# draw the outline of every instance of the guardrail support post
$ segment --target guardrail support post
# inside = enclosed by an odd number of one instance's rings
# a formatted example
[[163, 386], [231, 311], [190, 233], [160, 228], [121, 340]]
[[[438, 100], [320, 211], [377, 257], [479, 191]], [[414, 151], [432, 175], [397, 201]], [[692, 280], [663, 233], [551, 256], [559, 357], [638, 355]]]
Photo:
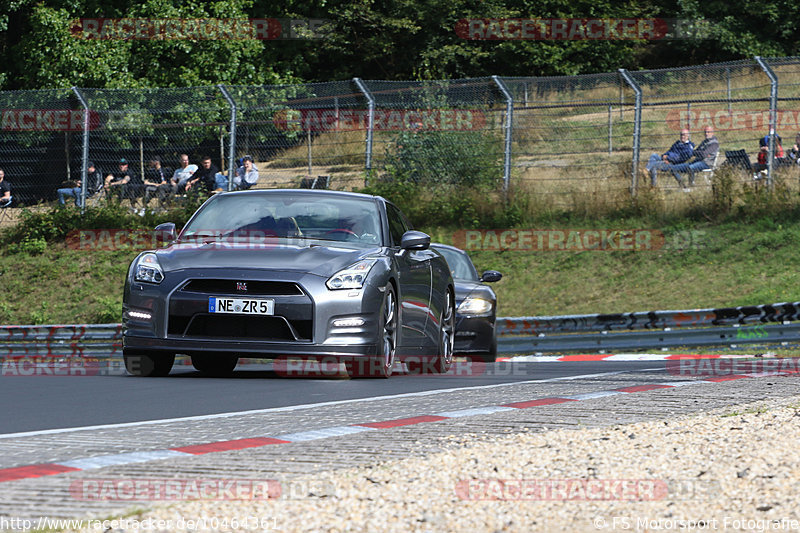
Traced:
[[368, 120], [366, 140], [365, 167], [366, 174], [365, 179], [365, 186], [369, 186], [369, 180], [371, 176], [374, 122], [375, 102], [374, 98], [369, 90], [361, 78], [356, 77], [352, 79], [356, 85], [368, 102]]
[[509, 187], [511, 166], [512, 146], [513, 120], [513, 97], [505, 84], [500, 77], [496, 75], [492, 75], [493, 80], [506, 99], [506, 118], [504, 126], [505, 132], [504, 161], [504, 179], [503, 190], [504, 196], [507, 196]]
[[775, 150], [776, 141], [775, 137], [776, 133], [777, 111], [778, 89], [778, 80], [777, 76], [768, 64], [760, 57], [756, 55], [755, 60], [766, 74], [770, 81], [770, 102], [769, 125], [769, 139], [767, 169], [767, 178], [768, 188], [772, 191], [774, 187], [773, 176]]
[[233, 183], [237, 168], [235, 167], [236, 151], [235, 153], [236, 141], [237, 105], [227, 89], [221, 84], [216, 85], [228, 103], [231, 107], [230, 128], [229, 151], [227, 191], [231, 191], [233, 187]]
[[[84, 109], [83, 124], [83, 139], [82, 156], [81, 179], [81, 191], [80, 195], [81, 213], [83, 215], [85, 211], [86, 199], [86, 192], [88, 169], [87, 165], [89, 158], [89, 138], [90, 116], [89, 106], [87, 101], [77, 87], [73, 86], [72, 90], [80, 102]], [[69, 165], [69, 161], [66, 163]]]
[[619, 69], [618, 71], [623, 79], [635, 93], [634, 127], [633, 140], [632, 174], [631, 179], [631, 191], [632, 197], [636, 197], [638, 190], [638, 171], [640, 154], [641, 120], [642, 96], [642, 90], [630, 74], [626, 69]]

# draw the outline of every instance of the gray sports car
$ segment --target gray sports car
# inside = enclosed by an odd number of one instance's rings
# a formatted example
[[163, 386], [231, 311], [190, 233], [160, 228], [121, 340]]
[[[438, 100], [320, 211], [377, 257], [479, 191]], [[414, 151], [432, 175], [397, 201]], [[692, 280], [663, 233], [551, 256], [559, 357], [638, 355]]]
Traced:
[[232, 372], [240, 356], [273, 358], [296, 357], [343, 362], [352, 376], [389, 377], [396, 359], [412, 360], [435, 372], [447, 372], [452, 360], [455, 322], [455, 287], [446, 259], [430, 248], [430, 236], [414, 230], [399, 209], [382, 197], [342, 192], [310, 190], [265, 190], [216, 194], [200, 207], [176, 237], [174, 223], [157, 226], [170, 243], [167, 247], [140, 254], [130, 265], [123, 295], [123, 352], [127, 371], [138, 376], [162, 376], [170, 373], [176, 353], [191, 355], [192, 364], [200, 371], [218, 375]]

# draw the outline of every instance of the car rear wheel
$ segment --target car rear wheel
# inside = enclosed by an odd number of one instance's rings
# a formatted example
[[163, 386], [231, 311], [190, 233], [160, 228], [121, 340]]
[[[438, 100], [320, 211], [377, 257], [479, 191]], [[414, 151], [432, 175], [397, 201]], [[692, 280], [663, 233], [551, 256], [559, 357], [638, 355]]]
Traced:
[[226, 376], [232, 373], [238, 362], [238, 357], [225, 354], [195, 354], [191, 356], [192, 365], [199, 371], [205, 374], [216, 376]]
[[171, 354], [135, 353], [136, 354], [124, 353], [123, 357], [126, 369], [131, 375], [142, 377], [160, 377], [167, 376], [170, 372], [174, 363], [175, 355]]
[[349, 377], [364, 377], [387, 378], [391, 376], [394, 364], [396, 352], [398, 321], [398, 314], [396, 294], [393, 285], [388, 284], [384, 292], [384, 296], [380, 312], [381, 316], [380, 327], [381, 335], [378, 346], [378, 353], [375, 357], [363, 358], [355, 358], [344, 362]]
[[439, 340], [439, 351], [438, 356], [434, 362], [434, 371], [438, 373], [446, 373], [450, 368], [453, 358], [453, 354], [455, 331], [455, 307], [452, 293], [448, 290], [446, 294], [445, 306], [442, 312], [442, 316], [440, 321]]

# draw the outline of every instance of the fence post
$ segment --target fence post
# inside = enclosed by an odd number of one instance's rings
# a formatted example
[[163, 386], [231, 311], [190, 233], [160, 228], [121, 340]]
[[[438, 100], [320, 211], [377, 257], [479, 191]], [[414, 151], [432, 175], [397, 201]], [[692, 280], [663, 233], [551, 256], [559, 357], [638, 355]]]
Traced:
[[231, 107], [230, 128], [229, 153], [228, 172], [227, 188], [230, 192], [233, 188], [233, 182], [236, 174], [235, 159], [236, 154], [235, 150], [236, 144], [236, 135], [237, 107], [235, 101], [227, 90], [222, 84], [218, 84], [217, 86], [230, 106]]
[[503, 81], [496, 75], [492, 75], [493, 80], [506, 99], [505, 139], [504, 154], [504, 178], [503, 191], [505, 197], [508, 193], [510, 177], [512, 149], [513, 117], [513, 97]]
[[726, 74], [727, 98], [728, 114], [731, 115], [731, 76], [730, 67], [726, 67]]
[[87, 165], [89, 158], [89, 130], [90, 114], [88, 102], [77, 87], [73, 86], [72, 90], [80, 102], [84, 109], [83, 124], [83, 142], [82, 155], [81, 178], [81, 214], [84, 214], [86, 203], [86, 192], [88, 168]]
[[636, 82], [626, 69], [619, 69], [620, 75], [631, 88], [635, 94], [634, 126], [633, 143], [632, 171], [631, 186], [631, 193], [634, 198], [637, 194], [638, 180], [639, 152], [640, 147], [641, 123], [642, 91]]
[[755, 59], [770, 80], [770, 102], [769, 125], [769, 141], [767, 167], [768, 172], [767, 177], [768, 188], [773, 191], [773, 167], [775, 151], [775, 140], [777, 116], [778, 82], [778, 78], [769, 65], [760, 57], [756, 55]]
[[368, 102], [368, 120], [366, 140], [365, 169], [366, 173], [365, 182], [365, 186], [369, 186], [369, 179], [371, 175], [372, 163], [373, 134], [374, 122], [375, 101], [371, 93], [361, 79], [357, 77], [353, 78], [353, 80], [356, 85]]
[[608, 154], [612, 156], [612, 138], [613, 134], [612, 127], [613, 129], [612, 120], [612, 106], [610, 103], [608, 106]]

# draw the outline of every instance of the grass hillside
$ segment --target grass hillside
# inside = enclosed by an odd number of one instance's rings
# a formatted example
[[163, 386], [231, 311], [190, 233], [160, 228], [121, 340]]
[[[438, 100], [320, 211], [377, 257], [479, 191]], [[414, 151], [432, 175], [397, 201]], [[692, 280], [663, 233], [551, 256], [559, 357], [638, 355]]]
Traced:
[[[662, 229], [668, 246], [654, 251], [476, 251], [471, 254], [479, 270], [496, 269], [504, 274], [504, 279], [493, 285], [499, 296], [499, 314], [506, 316], [606, 313], [758, 304], [800, 300], [800, 275], [794, 264], [800, 244], [800, 222], [778, 223], [763, 218], [754, 222], [732, 222], [716, 225], [690, 225], [668, 228], [656, 228], [636, 221], [601, 224], [549, 224], [546, 228], [577, 229]], [[0, 278], [5, 296], [0, 303], [0, 321], [4, 324], [116, 322], [120, 320], [121, 296], [127, 267], [137, 250], [85, 251], [68, 249], [64, 243], [49, 243], [44, 247], [13, 253], [7, 250], [0, 256]], [[456, 230], [442, 227], [424, 228], [439, 242], [451, 243]]]

